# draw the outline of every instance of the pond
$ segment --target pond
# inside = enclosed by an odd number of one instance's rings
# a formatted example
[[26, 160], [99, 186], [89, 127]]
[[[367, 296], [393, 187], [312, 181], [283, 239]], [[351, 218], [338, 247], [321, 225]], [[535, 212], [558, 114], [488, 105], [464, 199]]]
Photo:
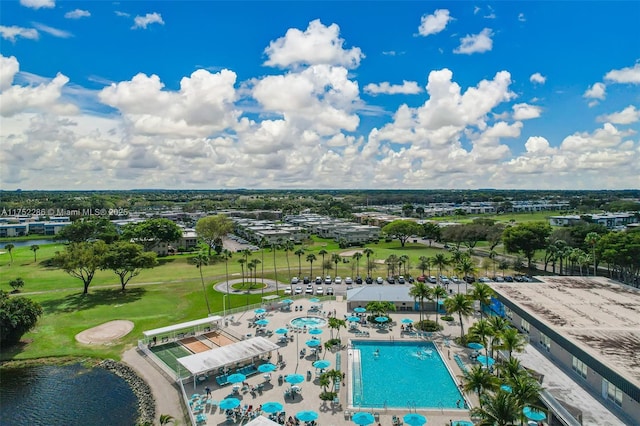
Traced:
[[13, 244], [15, 248], [28, 247], [34, 245], [44, 246], [43, 245], [58, 243], [63, 245], [64, 241], [57, 241], [50, 239], [35, 239], [33, 240], [9, 241], [0, 242], [0, 248], [4, 248], [5, 245], [9, 244]]

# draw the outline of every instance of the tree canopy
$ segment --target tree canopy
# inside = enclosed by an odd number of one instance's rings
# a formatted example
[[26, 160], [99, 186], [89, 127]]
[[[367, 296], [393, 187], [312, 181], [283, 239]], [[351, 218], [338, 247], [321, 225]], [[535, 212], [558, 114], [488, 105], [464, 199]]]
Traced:
[[225, 215], [219, 214], [214, 216], [209, 216], [199, 219], [195, 228], [198, 237], [206, 243], [208, 247], [208, 255], [211, 256], [211, 250], [214, 246], [216, 253], [220, 253], [223, 247], [223, 238], [233, 230], [233, 222]]
[[24, 334], [30, 330], [36, 325], [38, 318], [42, 315], [43, 311], [42, 307], [36, 302], [24, 297], [11, 297], [4, 291], [0, 289], [0, 346], [5, 347], [17, 343]]
[[513, 253], [521, 253], [527, 258], [529, 269], [532, 265], [532, 260], [536, 250], [540, 250], [545, 248], [547, 244], [547, 239], [551, 233], [551, 227], [548, 223], [542, 222], [529, 222], [519, 224], [515, 226], [506, 228], [503, 234], [503, 241], [506, 251]]
[[155, 245], [162, 242], [169, 243], [179, 241], [182, 237], [182, 229], [172, 221], [163, 217], [158, 219], [151, 219], [138, 223], [128, 224], [123, 229], [123, 239], [132, 240], [143, 245], [146, 251], [152, 250]]
[[410, 220], [395, 220], [382, 228], [383, 232], [400, 240], [402, 248], [408, 239], [413, 235], [423, 234], [423, 227], [414, 221]]
[[100, 269], [107, 269], [111, 270], [119, 277], [122, 291], [124, 292], [127, 284], [132, 278], [140, 274], [143, 268], [151, 268], [157, 265], [156, 254], [153, 252], [145, 252], [142, 246], [137, 244], [126, 241], [119, 241], [109, 246]]
[[88, 289], [96, 271], [103, 265], [105, 254], [107, 253], [108, 247], [102, 240], [94, 242], [88, 242], [72, 243], [66, 246], [64, 252], [57, 252], [53, 259], [53, 263], [57, 266], [61, 268], [71, 276], [82, 280], [84, 287], [83, 294], [88, 294]]
[[90, 218], [77, 220], [71, 224], [61, 229], [59, 233], [55, 236], [57, 240], [66, 240], [70, 242], [86, 242], [96, 240], [103, 240], [108, 244], [118, 239], [119, 235], [114, 224], [105, 218]]

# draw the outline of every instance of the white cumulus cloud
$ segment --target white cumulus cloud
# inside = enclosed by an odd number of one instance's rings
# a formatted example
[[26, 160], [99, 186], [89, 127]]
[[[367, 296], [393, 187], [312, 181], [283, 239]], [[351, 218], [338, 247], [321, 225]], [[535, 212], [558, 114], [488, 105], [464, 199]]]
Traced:
[[605, 75], [605, 79], [617, 83], [623, 83], [640, 84], [640, 61], [632, 67], [628, 67], [617, 70], [611, 70]]
[[65, 13], [64, 17], [68, 19], [79, 19], [85, 17], [90, 17], [91, 15], [90, 11], [79, 9], [75, 9], [75, 10]]
[[339, 65], [350, 69], [357, 68], [364, 55], [360, 48], [354, 47], [350, 49], [343, 49], [344, 40], [339, 37], [340, 27], [335, 23], [328, 26], [323, 25], [318, 19], [310, 22], [305, 32], [295, 28], [290, 28], [283, 37], [271, 42], [264, 52], [268, 57], [264, 64], [268, 66], [286, 68], [297, 65], [313, 65], [320, 64]]
[[604, 100], [606, 97], [606, 85], [600, 82], [594, 83], [591, 87], [587, 89], [583, 95], [583, 97], [590, 99], [595, 99]]
[[540, 117], [541, 113], [541, 108], [537, 106], [531, 105], [524, 103], [520, 103], [513, 105], [513, 118], [516, 120], [524, 120], [536, 118]]
[[524, 13], [519, 13], [518, 16], [518, 20], [521, 22], [526, 22], [526, 18]]
[[493, 34], [492, 30], [488, 28], [484, 28], [480, 33], [472, 35], [468, 35], [460, 39], [461, 43], [458, 48], [454, 49], [454, 53], [461, 54], [466, 54], [481, 53], [492, 50], [493, 42], [492, 38]]
[[0, 90], [8, 89], [11, 85], [15, 76], [19, 70], [19, 64], [17, 60], [14, 56], [7, 57], [0, 55]]
[[36, 29], [38, 30], [59, 38], [69, 38], [73, 36], [70, 32], [45, 25], [40, 23], [34, 22], [33, 24]]
[[416, 94], [421, 92], [422, 90], [417, 82], [404, 80], [402, 85], [397, 85], [391, 84], [388, 82], [383, 82], [378, 84], [372, 83], [369, 84], [364, 87], [365, 92], [373, 95], [382, 94]]
[[131, 29], [139, 29], [137, 28], [147, 29], [147, 26], [151, 24], [157, 24], [164, 25], [165, 23], [162, 18], [160, 14], [156, 12], [152, 13], [147, 13], [146, 15], [142, 16], [139, 15], [134, 18], [134, 25]]
[[422, 36], [426, 36], [439, 33], [444, 30], [449, 22], [454, 19], [450, 15], [449, 10], [445, 9], [438, 9], [431, 15], [426, 15], [422, 16], [421, 21], [419, 28], [419, 34]]
[[20, 0], [20, 4], [23, 6], [34, 9], [47, 8], [54, 8], [55, 6], [55, 0]]
[[537, 72], [533, 74], [529, 77], [530, 82], [538, 84], [545, 84], [546, 80], [546, 77], [541, 74], [542, 73]]
[[597, 121], [603, 122], [607, 122], [617, 124], [631, 124], [640, 121], [640, 110], [633, 106], [634, 105], [630, 105], [621, 111], [606, 115], [599, 116]]
[[15, 26], [6, 26], [0, 25], [0, 34], [2, 38], [10, 41], [15, 42], [18, 37], [35, 40], [39, 39], [39, 34], [37, 30], [32, 28], [27, 28]]

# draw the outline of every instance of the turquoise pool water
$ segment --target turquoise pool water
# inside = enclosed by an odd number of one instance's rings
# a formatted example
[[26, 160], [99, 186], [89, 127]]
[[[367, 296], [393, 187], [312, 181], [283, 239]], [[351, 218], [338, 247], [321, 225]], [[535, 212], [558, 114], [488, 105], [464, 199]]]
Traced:
[[455, 382], [433, 344], [428, 342], [353, 341], [353, 350], [350, 361], [350, 367], [353, 401], [354, 406], [369, 407], [410, 408], [437, 409], [458, 408], [456, 402], [464, 400]]
[[316, 317], [299, 317], [290, 321], [292, 326], [301, 328], [305, 326], [308, 328], [318, 327], [322, 327], [326, 326], [327, 322], [324, 318]]

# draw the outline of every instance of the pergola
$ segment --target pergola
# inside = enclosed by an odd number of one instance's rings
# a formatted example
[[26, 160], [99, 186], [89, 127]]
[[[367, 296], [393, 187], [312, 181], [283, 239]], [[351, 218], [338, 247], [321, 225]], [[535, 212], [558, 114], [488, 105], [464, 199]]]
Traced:
[[183, 357], [177, 359], [178, 363], [184, 367], [194, 378], [194, 382], [198, 375], [217, 370], [222, 367], [258, 357], [264, 354], [271, 352], [280, 348], [277, 344], [263, 337], [255, 337], [241, 341], [203, 352]]
[[145, 338], [145, 342], [148, 343], [150, 339], [156, 336], [161, 336], [159, 335], [175, 338], [178, 333], [186, 331], [184, 330], [195, 331], [193, 332], [204, 330], [211, 327], [214, 323], [218, 323], [223, 318], [220, 316], [210, 316], [212, 317], [203, 318], [182, 323], [172, 325], [142, 332]]

